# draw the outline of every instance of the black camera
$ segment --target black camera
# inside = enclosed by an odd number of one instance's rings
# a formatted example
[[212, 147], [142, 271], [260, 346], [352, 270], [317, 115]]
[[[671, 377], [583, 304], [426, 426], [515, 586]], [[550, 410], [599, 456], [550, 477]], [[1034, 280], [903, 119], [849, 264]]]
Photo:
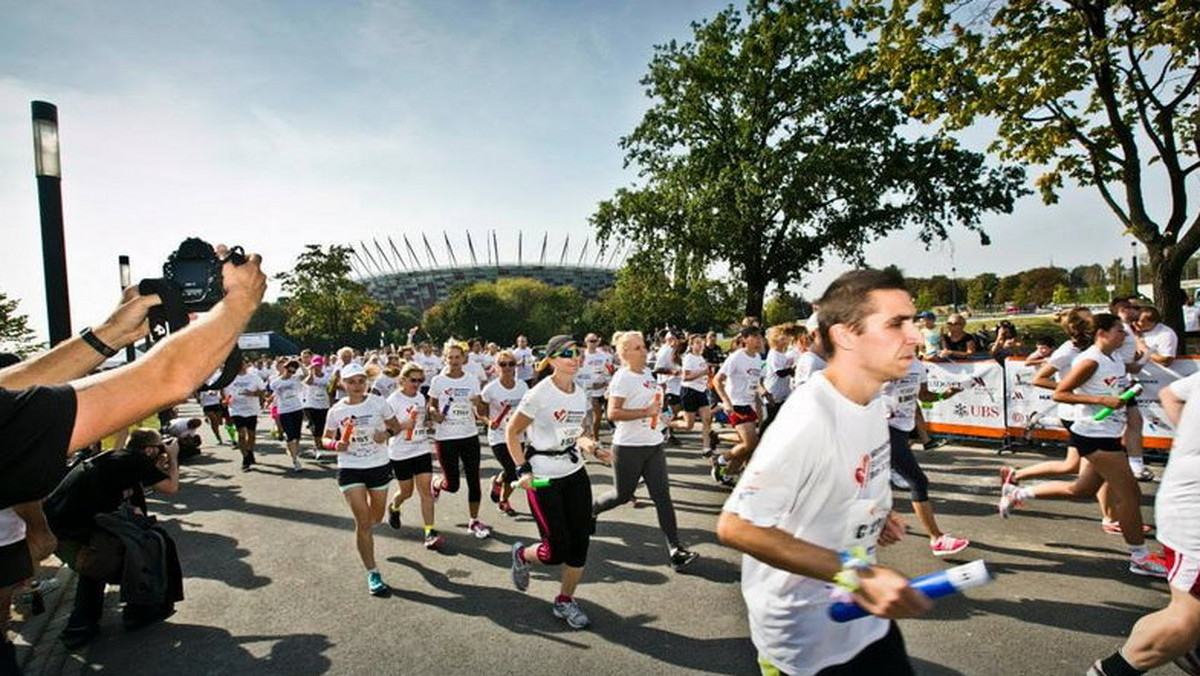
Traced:
[[[164, 278], [171, 281], [178, 287], [184, 305], [188, 312], [203, 312], [210, 309], [223, 298], [222, 268], [225, 261], [217, 256], [212, 246], [198, 238], [187, 238], [163, 265]], [[241, 247], [234, 247], [229, 253], [227, 260], [232, 260], [236, 265], [245, 262], [245, 257]]]

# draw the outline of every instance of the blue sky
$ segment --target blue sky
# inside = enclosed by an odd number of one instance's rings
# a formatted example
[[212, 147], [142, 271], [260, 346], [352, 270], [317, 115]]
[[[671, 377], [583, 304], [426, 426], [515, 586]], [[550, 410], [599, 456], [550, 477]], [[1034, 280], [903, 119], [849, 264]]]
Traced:
[[[725, 2], [662, 0], [590, 2], [444, 1], [307, 2], [207, 0], [185, 3], [108, 1], [101, 3], [0, 0], [0, 219], [10, 240], [0, 255], [0, 291], [19, 298], [40, 334], [45, 332], [41, 254], [28, 102], [45, 99], [59, 105], [69, 275], [74, 329], [103, 320], [117, 296], [117, 255], [131, 255], [135, 278], [157, 276], [159, 263], [187, 235], [238, 244], [263, 254], [268, 273], [287, 268], [305, 243], [343, 243], [375, 237], [449, 233], [500, 231], [502, 255], [515, 258], [515, 230], [525, 230], [526, 250], [546, 232], [578, 242], [588, 235], [587, 218], [598, 202], [635, 177], [623, 167], [617, 140], [634, 127], [648, 103], [639, 84], [655, 44], [690, 36], [689, 22], [718, 12]], [[912, 233], [899, 233], [869, 248], [869, 264], [897, 262], [911, 275], [949, 274], [951, 247], [959, 274], [1006, 273], [1049, 262], [1069, 266], [1130, 255], [1130, 245], [1093, 191], [1072, 191], [1053, 209], [1028, 196], [1015, 214], [986, 220], [994, 245], [985, 249], [966, 232], [926, 253]], [[811, 277], [811, 295], [846, 267], [835, 263]]]

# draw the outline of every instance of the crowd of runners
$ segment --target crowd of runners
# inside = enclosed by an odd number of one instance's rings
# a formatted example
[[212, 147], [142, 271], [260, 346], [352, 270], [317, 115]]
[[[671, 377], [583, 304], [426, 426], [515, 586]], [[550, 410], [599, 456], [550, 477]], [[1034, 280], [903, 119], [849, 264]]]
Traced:
[[[700, 452], [711, 464], [711, 481], [732, 491], [717, 531], [724, 543], [744, 551], [743, 589], [764, 674], [909, 673], [898, 628], [886, 620], [836, 624], [824, 616], [831, 590], [843, 589], [881, 618], [908, 617], [929, 607], [900, 574], [875, 564], [874, 547], [892, 542], [904, 531], [891, 507], [891, 486], [906, 490], [933, 556], [955, 555], [971, 543], [940, 529], [929, 498], [929, 482], [912, 449], [937, 447], [923, 420], [921, 404], [955, 397], [959, 388], [930, 391], [925, 362], [1026, 353], [1040, 369], [1034, 384], [1051, 390], [1071, 439], [1066, 459], [1023, 468], [1003, 467], [997, 486], [1000, 516], [1008, 518], [1033, 499], [1098, 497], [1102, 531], [1125, 538], [1132, 574], [1169, 579], [1173, 591], [1168, 609], [1142, 620], [1123, 650], [1092, 668], [1096, 674], [1133, 674], [1192, 649], [1200, 628], [1200, 527], [1193, 525], [1200, 473], [1195, 454], [1197, 415], [1185, 405], [1199, 381], [1193, 376], [1163, 389], [1163, 402], [1177, 430], [1177, 447], [1158, 496], [1160, 554], [1146, 544], [1155, 529], [1143, 519], [1139, 482], [1155, 478], [1141, 459], [1141, 422], [1136, 399], [1119, 399], [1144, 362], [1174, 360], [1177, 341], [1166, 340], [1156, 311], [1119, 298], [1107, 314], [1076, 308], [1060, 316], [1067, 342], [1024, 349], [1012, 326], [998, 326], [994, 342], [967, 334], [962, 316], [951, 315], [943, 332], [928, 312], [916, 313], [901, 283], [874, 272], [833, 285], [810, 319], [763, 328], [747, 317], [728, 343], [712, 333], [622, 331], [610, 336], [555, 336], [535, 349], [523, 335], [507, 348], [475, 339], [408, 345], [248, 360], [225, 391], [196, 394], [216, 442], [238, 447], [244, 471], [254, 470], [258, 421], [271, 421], [270, 434], [284, 442], [292, 471], [301, 472], [306, 462], [337, 462], [337, 484], [354, 517], [356, 546], [372, 596], [391, 593], [375, 561], [373, 528], [420, 519], [424, 547], [436, 550], [445, 544], [435, 519], [439, 495], [467, 490], [467, 531], [479, 540], [491, 537], [488, 521], [528, 511], [537, 525], [537, 536], [511, 546], [512, 583], [524, 592], [534, 565], [561, 566], [561, 583], [551, 611], [575, 630], [590, 621], [575, 599], [597, 520], [645, 487], [663, 533], [664, 563], [679, 571], [698, 557], [679, 537], [670, 492], [667, 446], [680, 445], [678, 434], [699, 431]], [[594, 495], [586, 466], [589, 458], [611, 467], [612, 489]], [[480, 474], [484, 442], [501, 468], [489, 478]], [[484, 492], [496, 508], [491, 517], [482, 512]], [[1073, 477], [1038, 483], [1031, 478]]]

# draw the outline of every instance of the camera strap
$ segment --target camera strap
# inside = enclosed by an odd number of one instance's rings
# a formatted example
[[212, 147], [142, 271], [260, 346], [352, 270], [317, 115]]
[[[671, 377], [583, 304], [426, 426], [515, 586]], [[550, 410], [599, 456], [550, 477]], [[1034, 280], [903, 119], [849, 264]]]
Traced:
[[[151, 342], [157, 342], [187, 326], [190, 320], [180, 288], [176, 283], [168, 279], [159, 278], [155, 279], [144, 279], [139, 282], [138, 290], [141, 295], [157, 294], [162, 302], [148, 311], [148, 320], [150, 327], [149, 338]], [[237, 376], [242, 360], [241, 350], [235, 345], [225, 361], [219, 377], [213, 382], [202, 384], [197, 390], [222, 390]]]

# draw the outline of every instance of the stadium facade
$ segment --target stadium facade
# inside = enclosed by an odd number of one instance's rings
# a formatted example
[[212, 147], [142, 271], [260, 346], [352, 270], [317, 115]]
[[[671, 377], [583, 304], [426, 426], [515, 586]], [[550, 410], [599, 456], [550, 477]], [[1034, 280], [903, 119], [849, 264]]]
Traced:
[[[448, 297], [451, 289], [458, 285], [512, 278], [531, 278], [555, 286], [573, 286], [589, 299], [615, 283], [615, 273], [626, 252], [620, 249], [603, 250], [588, 238], [576, 238], [578, 245], [572, 248], [570, 234], [564, 237], [561, 246], [550, 247], [549, 233], [544, 233], [535, 247], [538, 256], [526, 258], [524, 236], [518, 230], [515, 240], [515, 256], [501, 257], [501, 239], [494, 230], [479, 238], [472, 238], [471, 232], [456, 235], [461, 241], [457, 247], [446, 232], [441, 233], [443, 246], [432, 246], [425, 232], [413, 236], [411, 242], [408, 234], [398, 235], [399, 245], [393, 236], [350, 244], [353, 253], [351, 263], [357, 278], [375, 299], [423, 311]], [[512, 242], [505, 242], [507, 249], [512, 249]], [[418, 255], [419, 246], [425, 255]]]

